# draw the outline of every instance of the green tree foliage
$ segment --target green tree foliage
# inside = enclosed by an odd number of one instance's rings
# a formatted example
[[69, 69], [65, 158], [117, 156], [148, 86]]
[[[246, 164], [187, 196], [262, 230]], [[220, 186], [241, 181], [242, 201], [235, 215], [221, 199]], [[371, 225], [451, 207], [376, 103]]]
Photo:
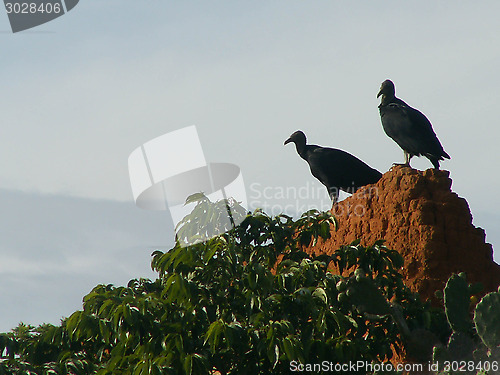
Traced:
[[[228, 201], [211, 203], [204, 196], [197, 196], [195, 210], [183, 221], [181, 234], [184, 243], [195, 243], [184, 247], [180, 241], [168, 252], [154, 251], [151, 266], [159, 274], [156, 280], [139, 279], [130, 281], [127, 286], [98, 285], [83, 299], [83, 310], [75, 312], [58, 326], [46, 325], [35, 327], [21, 325], [10, 333], [0, 334], [0, 374], [214, 374], [284, 374], [290, 372], [291, 363], [311, 363], [388, 362], [395, 352], [411, 350], [413, 333], [425, 331], [444, 342], [451, 333], [443, 311], [434, 311], [406, 288], [398, 271], [404, 264], [399, 252], [386, 249], [381, 241], [365, 248], [357, 242], [342, 247], [330, 255], [310, 256], [303, 251], [304, 247], [328, 238], [336, 220], [327, 212], [309, 211], [296, 221], [285, 215], [271, 217], [260, 211], [247, 215], [241, 224], [222, 234], [202, 242], [196, 242], [197, 236], [208, 231], [203, 225], [213, 225], [213, 221], [201, 220], [200, 216], [217, 217], [231, 208], [232, 212], [241, 212], [236, 202]], [[331, 269], [337, 270], [344, 276], [334, 273]]]

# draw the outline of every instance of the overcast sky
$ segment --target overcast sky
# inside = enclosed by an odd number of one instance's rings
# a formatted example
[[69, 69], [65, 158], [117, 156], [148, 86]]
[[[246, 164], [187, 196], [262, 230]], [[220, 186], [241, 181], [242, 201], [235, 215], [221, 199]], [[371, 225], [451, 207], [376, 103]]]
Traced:
[[[81, 298], [97, 283], [126, 283], [131, 277], [154, 276], [148, 268], [152, 249], [169, 245], [171, 233], [168, 214], [141, 210], [134, 207], [127, 168], [128, 154], [145, 142], [176, 129], [196, 124], [207, 162], [229, 162], [240, 166], [252, 206], [267, 204], [278, 209], [293, 201], [301, 207], [324, 207], [329, 197], [311, 192], [321, 188], [291, 145], [283, 146], [283, 142], [294, 130], [303, 129], [311, 143], [345, 149], [384, 173], [395, 162], [403, 162], [403, 151], [382, 132], [376, 95], [383, 79], [394, 80], [398, 96], [427, 115], [451, 160], [442, 163], [442, 168], [450, 171], [454, 190], [469, 202], [475, 225], [485, 228], [488, 242], [499, 243], [499, 170], [496, 152], [500, 138], [497, 115], [500, 98], [500, 37], [498, 1], [382, 1], [275, 1], [181, 1], [83, 0], [67, 14], [47, 24], [12, 35], [6, 13], [0, 12], [0, 39], [2, 54], [0, 101], [1, 124], [0, 151], [0, 199], [1, 205], [0, 273], [1, 289], [0, 332], [10, 329], [21, 320], [34, 324], [53, 322], [81, 307]], [[307, 187], [311, 195], [299, 202], [291, 197], [280, 198], [280, 191], [288, 187]], [[431, 168], [429, 160], [413, 158], [412, 165], [419, 169]], [[264, 188], [274, 197], [262, 199]]]

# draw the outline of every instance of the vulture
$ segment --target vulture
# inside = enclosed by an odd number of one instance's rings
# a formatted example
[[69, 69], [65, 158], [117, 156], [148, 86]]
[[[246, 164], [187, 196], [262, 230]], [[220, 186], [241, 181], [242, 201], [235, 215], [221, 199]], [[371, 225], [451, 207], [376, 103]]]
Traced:
[[293, 142], [300, 157], [304, 159], [309, 165], [312, 175], [320, 181], [327, 189], [330, 197], [335, 204], [338, 200], [339, 190], [352, 193], [360, 187], [370, 184], [376, 183], [382, 176], [380, 172], [372, 168], [356, 157], [342, 150], [306, 144], [306, 135], [301, 131], [295, 131], [284, 143], [284, 145]]
[[404, 153], [405, 161], [404, 165], [410, 167], [410, 159], [414, 156], [424, 156], [429, 159], [435, 169], [439, 169], [439, 162], [445, 158], [450, 160], [450, 156], [445, 152], [434, 131], [430, 122], [425, 115], [418, 110], [411, 107], [402, 100], [395, 96], [395, 88], [394, 83], [390, 80], [385, 80], [381, 85], [377, 98], [381, 96], [381, 104], [378, 106], [383, 128], [386, 134], [391, 138], [400, 146]]

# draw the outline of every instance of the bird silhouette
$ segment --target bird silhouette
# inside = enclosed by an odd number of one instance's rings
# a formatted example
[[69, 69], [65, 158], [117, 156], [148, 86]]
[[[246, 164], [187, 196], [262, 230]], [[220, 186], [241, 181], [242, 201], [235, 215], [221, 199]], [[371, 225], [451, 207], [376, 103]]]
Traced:
[[385, 80], [382, 84], [377, 97], [382, 96], [380, 105], [378, 106], [383, 128], [386, 134], [398, 144], [404, 152], [405, 162], [403, 165], [410, 166], [410, 159], [414, 156], [424, 156], [429, 159], [435, 168], [440, 169], [439, 160], [450, 159], [450, 156], [445, 152], [434, 131], [430, 122], [425, 115], [418, 110], [411, 107], [402, 100], [395, 96], [395, 87], [393, 82], [389, 80]]
[[306, 145], [306, 135], [300, 130], [293, 133], [284, 143], [285, 145], [291, 142], [295, 143], [297, 152], [309, 165], [312, 175], [320, 181], [326, 187], [333, 202], [337, 202], [340, 189], [351, 194], [360, 187], [377, 182], [383, 176], [380, 172], [372, 168], [356, 157], [344, 151], [338, 149], [323, 147], [316, 145]]

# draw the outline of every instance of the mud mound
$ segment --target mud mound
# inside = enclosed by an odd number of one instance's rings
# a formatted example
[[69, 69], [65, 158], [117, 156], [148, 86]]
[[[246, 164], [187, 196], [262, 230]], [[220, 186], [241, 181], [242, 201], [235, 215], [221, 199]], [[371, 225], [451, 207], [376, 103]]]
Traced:
[[359, 238], [362, 244], [371, 246], [376, 240], [385, 239], [387, 247], [399, 251], [405, 259], [405, 266], [403, 272], [407, 285], [423, 297], [433, 299], [435, 290], [442, 289], [451, 273], [466, 272], [469, 282], [482, 282], [485, 288], [483, 292], [496, 290], [500, 283], [500, 266], [493, 261], [493, 247], [485, 242], [485, 230], [473, 226], [472, 218], [467, 201], [451, 191], [452, 181], [449, 177], [449, 172], [431, 169], [422, 172], [407, 167], [397, 166], [386, 172], [377, 184], [366, 186], [335, 206], [332, 210], [338, 220], [339, 225], [336, 231], [332, 229], [332, 238], [307, 251], [311, 253], [332, 253], [342, 245], [348, 244]]

